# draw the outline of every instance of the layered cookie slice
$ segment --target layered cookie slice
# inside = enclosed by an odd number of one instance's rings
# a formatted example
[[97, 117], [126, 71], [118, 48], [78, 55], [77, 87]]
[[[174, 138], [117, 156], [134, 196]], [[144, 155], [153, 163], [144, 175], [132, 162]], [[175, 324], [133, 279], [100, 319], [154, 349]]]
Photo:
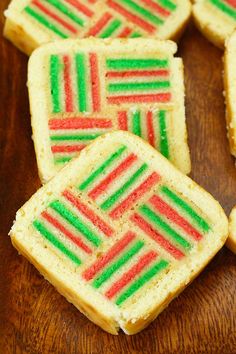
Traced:
[[193, 9], [193, 15], [195, 23], [201, 32], [214, 44], [223, 50], [225, 41], [232, 33], [236, 26], [236, 2], [233, 0], [196, 0]]
[[229, 236], [226, 244], [229, 249], [236, 254], [236, 207], [234, 207], [229, 217]]
[[102, 136], [85, 149], [47, 184], [43, 187], [18, 211], [14, 225], [10, 233], [12, 243], [58, 290], [62, 294], [90, 319], [108, 332], [116, 334], [120, 326], [128, 334], [137, 333], [150, 323], [200, 272], [223, 245], [228, 233], [228, 224], [226, 216], [218, 203], [211, 196], [178, 170], [166, 159], [138, 137], [127, 132], [117, 131]]
[[163, 39], [176, 39], [184, 29], [190, 16], [191, 10], [191, 6], [189, 0], [13, 0], [5, 13], [6, 21], [4, 32], [6, 37], [12, 41], [17, 47], [26, 53], [29, 54], [37, 47], [44, 43], [64, 38], [78, 38], [93, 36], [101, 38], [112, 37], [134, 38], [135, 37], [153, 37]]
[[165, 41], [137, 39], [127, 40], [111, 39], [103, 40], [91, 39], [62, 41], [44, 46], [36, 51], [30, 59], [28, 81], [34, 142], [40, 177], [44, 182], [50, 179], [67, 162], [74, 157], [87, 145], [100, 135], [112, 130], [127, 130], [141, 137], [146, 140], [185, 173], [190, 172], [190, 162], [185, 121], [183, 70], [182, 59], [172, 57], [177, 48], [173, 42]]

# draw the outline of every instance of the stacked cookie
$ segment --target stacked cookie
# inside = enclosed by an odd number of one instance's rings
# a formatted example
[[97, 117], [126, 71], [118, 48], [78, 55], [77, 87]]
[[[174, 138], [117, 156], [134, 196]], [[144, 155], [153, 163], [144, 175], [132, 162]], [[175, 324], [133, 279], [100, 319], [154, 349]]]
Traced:
[[[178, 38], [189, 18], [191, 9], [188, 0], [13, 0], [6, 12], [5, 36], [28, 55], [40, 45], [50, 42], [35, 51], [29, 60], [28, 83], [34, 143], [40, 178], [45, 185], [17, 212], [16, 220], [10, 232], [12, 243], [61, 293], [92, 321], [110, 333], [116, 334], [121, 327], [127, 334], [137, 333], [149, 324], [200, 272], [224, 244], [228, 235], [228, 221], [218, 202], [188, 177], [191, 167], [185, 119], [183, 63], [181, 59], [173, 56], [177, 50], [176, 44], [166, 39]], [[234, 80], [230, 73], [225, 88], [231, 87], [230, 79]], [[226, 57], [226, 63], [229, 73], [231, 67], [230, 60]], [[197, 19], [198, 3], [193, 10]], [[235, 237], [232, 231], [230, 248]], [[229, 112], [229, 121], [234, 119]]]

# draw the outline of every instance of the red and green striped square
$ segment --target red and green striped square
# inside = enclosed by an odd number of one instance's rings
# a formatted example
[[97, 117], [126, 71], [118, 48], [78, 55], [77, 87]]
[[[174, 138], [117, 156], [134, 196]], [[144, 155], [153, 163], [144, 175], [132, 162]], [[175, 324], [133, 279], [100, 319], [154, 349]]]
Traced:
[[236, 1], [234, 0], [208, 0], [212, 5], [223, 13], [231, 18], [231, 19], [236, 20]]

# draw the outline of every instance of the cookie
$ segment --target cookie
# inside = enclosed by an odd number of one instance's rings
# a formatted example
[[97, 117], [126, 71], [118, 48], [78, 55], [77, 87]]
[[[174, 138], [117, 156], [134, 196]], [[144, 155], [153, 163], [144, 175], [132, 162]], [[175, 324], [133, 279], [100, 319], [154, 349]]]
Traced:
[[193, 17], [196, 25], [206, 38], [219, 48], [224, 49], [225, 40], [230, 36], [236, 27], [236, 2], [233, 0], [196, 0], [193, 6]]
[[128, 132], [116, 131], [104, 135], [85, 148], [77, 158], [72, 161], [30, 199], [17, 213], [16, 220], [10, 232], [12, 243], [57, 289], [63, 295], [91, 320], [109, 333], [116, 334], [120, 326], [128, 334], [137, 333], [149, 324], [200, 272], [223, 245], [228, 234], [228, 221], [220, 205], [205, 191], [189, 178], [180, 172], [166, 159], [138, 137]]
[[29, 66], [28, 84], [32, 119], [33, 136], [40, 177], [43, 182], [47, 181], [57, 173], [65, 163], [75, 156], [87, 145], [100, 135], [112, 130], [127, 130], [143, 138], [185, 173], [190, 171], [190, 161], [185, 121], [183, 70], [182, 59], [172, 57], [177, 48], [175, 43], [168, 41], [160, 41], [153, 39], [108, 39], [104, 40], [91, 38], [90, 39], [61, 41], [47, 45], [36, 50], [30, 59]]
[[229, 236], [227, 240], [226, 244], [229, 249], [236, 254], [236, 207], [234, 207], [229, 217]]
[[191, 12], [191, 6], [189, 0], [76, 0], [13, 0], [5, 13], [6, 19], [4, 32], [5, 36], [21, 50], [29, 55], [36, 48], [42, 44], [60, 39], [71, 38], [82, 38], [92, 36], [101, 38], [112, 37], [126, 38], [145, 37], [153, 37], [161, 39], [176, 39], [182, 32], [189, 19]]

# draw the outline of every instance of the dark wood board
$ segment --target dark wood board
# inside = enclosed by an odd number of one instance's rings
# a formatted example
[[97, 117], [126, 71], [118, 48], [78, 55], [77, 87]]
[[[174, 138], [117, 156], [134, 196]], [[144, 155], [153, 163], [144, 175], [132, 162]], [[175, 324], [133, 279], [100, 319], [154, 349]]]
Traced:
[[[27, 63], [28, 58], [9, 43], [1, 37], [0, 42], [0, 152], [1, 156], [0, 181], [0, 354], [24, 353], [35, 354], [55, 353], [60, 354], [84, 353], [103, 354], [107, 353], [124, 354], [131, 353], [196, 354], [207, 353], [236, 354], [236, 258], [225, 246], [202, 273], [146, 330], [135, 336], [127, 336], [121, 332], [119, 336], [109, 335], [89, 321], [60, 295], [48, 282], [43, 279], [34, 267], [18, 254], [11, 244], [8, 233], [18, 208], [41, 186], [38, 177], [32, 140], [26, 83]], [[212, 45], [190, 24], [179, 44], [179, 55], [183, 57], [185, 65], [187, 120], [192, 161], [192, 177], [201, 185], [212, 193], [222, 204], [227, 214], [236, 203], [236, 173], [235, 162], [229, 153], [224, 117], [224, 102], [222, 94], [222, 52]], [[4, 24], [3, 11], [8, 5], [9, 0], [0, 0], [0, 33]]]

